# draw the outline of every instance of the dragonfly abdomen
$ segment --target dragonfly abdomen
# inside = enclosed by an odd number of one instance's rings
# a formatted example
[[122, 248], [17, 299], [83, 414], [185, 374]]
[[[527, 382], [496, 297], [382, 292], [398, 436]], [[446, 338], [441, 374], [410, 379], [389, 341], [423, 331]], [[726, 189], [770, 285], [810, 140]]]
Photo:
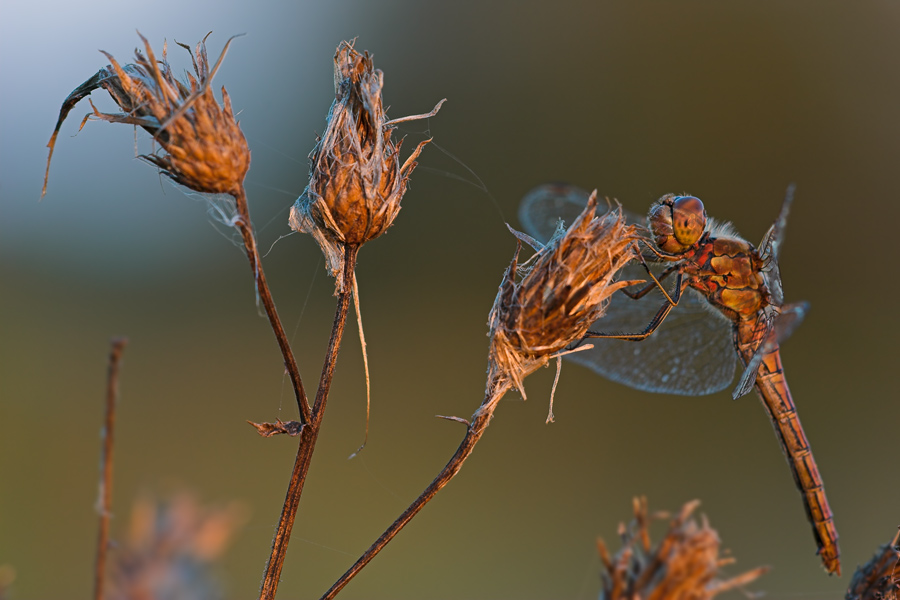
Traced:
[[[757, 391], [771, 420], [796, 484], [802, 495], [805, 511], [812, 526], [818, 549], [818, 553], [826, 570], [830, 573], [840, 574], [838, 535], [824, 489], [824, 485], [811, 451], [810, 445], [801, 424], [784, 374], [779, 351], [777, 347], [763, 357], [755, 383]], [[736, 326], [736, 340], [740, 357], [746, 365], [759, 345], [753, 338], [757, 335], [754, 322], [744, 322]]]

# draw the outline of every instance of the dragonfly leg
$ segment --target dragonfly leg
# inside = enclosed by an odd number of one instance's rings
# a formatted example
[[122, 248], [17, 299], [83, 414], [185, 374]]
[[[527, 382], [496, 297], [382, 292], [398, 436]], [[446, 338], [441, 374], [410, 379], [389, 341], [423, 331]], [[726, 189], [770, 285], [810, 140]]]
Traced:
[[631, 298], [636, 300], [641, 298], [655, 288], [661, 289], [660, 290], [670, 304], [678, 304], [670, 296], [661, 283], [666, 277], [678, 269], [678, 265], [672, 265], [665, 269], [659, 277], [654, 276], [643, 258], [639, 256], [640, 261], [652, 280], [643, 287], [635, 292], [630, 291], [623, 287], [621, 291]]
[[[658, 278], [652, 273], [644, 258], [636, 241], [635, 244], [638, 248], [636, 255], [642, 266], [650, 277], [652, 281], [635, 293], [623, 288], [621, 291], [631, 298], [636, 299], [642, 298], [654, 288], [658, 288], [662, 293], [668, 302], [674, 305], [677, 304], [660, 282], [673, 272], [678, 269], [678, 265], [671, 265], [663, 271]], [[663, 254], [645, 240], [642, 240], [645, 246], [661, 260], [668, 261], [674, 260], [675, 257]]]
[[686, 282], [683, 281], [683, 275], [682, 271], [678, 270], [677, 280], [674, 297], [662, 305], [656, 314], [644, 330], [639, 333], [630, 334], [612, 333], [614, 334], [589, 331], [585, 334], [584, 339], [592, 338], [615, 339], [619, 339], [629, 341], [640, 341], [645, 339], [651, 335], [663, 322], [673, 307], [677, 305], [683, 292], [686, 287]]

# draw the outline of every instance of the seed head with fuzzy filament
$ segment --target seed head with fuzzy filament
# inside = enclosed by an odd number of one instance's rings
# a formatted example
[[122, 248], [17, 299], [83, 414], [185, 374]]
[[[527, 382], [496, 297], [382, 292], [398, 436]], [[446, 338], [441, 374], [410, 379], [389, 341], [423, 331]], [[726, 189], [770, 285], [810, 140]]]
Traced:
[[521, 392], [524, 377], [546, 364], [572, 343], [582, 339], [590, 327], [603, 313], [610, 297], [617, 289], [636, 283], [632, 281], [616, 281], [617, 273], [634, 257], [638, 232], [635, 226], [626, 224], [619, 210], [612, 210], [600, 216], [595, 215], [597, 204], [595, 191], [591, 196], [584, 210], [566, 231], [559, 229], [545, 247], [524, 234], [512, 231], [517, 237], [537, 250], [528, 267], [518, 265], [518, 250], [504, 277], [489, 318], [491, 342], [488, 387], [508, 382]]
[[400, 159], [401, 140], [395, 144], [391, 137], [392, 129], [401, 121], [424, 118], [436, 114], [443, 100], [430, 113], [388, 121], [382, 104], [383, 72], [374, 68], [372, 57], [367, 53], [357, 53], [352, 42], [341, 42], [334, 56], [335, 99], [328, 114], [326, 130], [310, 156], [311, 168], [309, 186], [291, 209], [290, 224], [293, 229], [313, 235], [327, 257], [329, 270], [338, 280], [338, 288], [342, 289], [340, 277], [344, 245], [358, 246], [383, 234], [391, 225], [400, 209], [400, 201], [406, 191], [410, 175], [417, 164], [416, 160], [428, 140], [421, 142], [401, 166]]

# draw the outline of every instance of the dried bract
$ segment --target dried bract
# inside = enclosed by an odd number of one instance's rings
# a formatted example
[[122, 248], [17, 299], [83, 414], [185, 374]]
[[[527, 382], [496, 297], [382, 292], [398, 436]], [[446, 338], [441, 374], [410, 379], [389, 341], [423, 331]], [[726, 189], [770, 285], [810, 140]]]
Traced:
[[224, 57], [231, 40], [227, 42], [215, 66], [210, 69], [204, 40], [197, 44], [195, 55], [187, 45], [181, 44], [191, 55], [195, 75], [187, 74], [187, 83], [182, 83], [175, 78], [169, 65], [164, 47], [162, 61], [157, 60], [146, 38], [142, 37], [146, 54], [136, 50], [135, 63], [122, 66], [108, 53], [102, 52], [112, 62], [74, 90], [63, 103], [55, 130], [48, 145], [50, 151], [42, 196], [46, 191], [50, 160], [60, 127], [74, 105], [93, 91], [100, 88], [106, 89], [123, 112], [119, 114], [104, 114], [94, 108], [93, 116], [110, 122], [137, 125], [148, 131], [164, 150], [164, 154], [141, 155], [141, 158], [155, 165], [176, 182], [198, 192], [238, 195], [250, 164], [250, 152], [245, 138], [234, 117], [229, 96], [222, 87], [223, 107], [217, 102], [210, 84]]
[[383, 72], [374, 68], [371, 56], [367, 53], [361, 54], [354, 49], [353, 42], [343, 42], [338, 46], [334, 59], [335, 99], [328, 114], [325, 132], [310, 155], [311, 167], [309, 186], [291, 209], [290, 227], [313, 235], [325, 254], [330, 272], [338, 281], [338, 291], [342, 290], [341, 269], [345, 245], [358, 246], [381, 235], [390, 227], [398, 212], [417, 158], [428, 140], [421, 142], [401, 166], [400, 159], [401, 140], [395, 144], [391, 137], [392, 131], [398, 122], [433, 116], [439, 109], [443, 99], [431, 113], [388, 121], [382, 104]]
[[900, 530], [891, 542], [880, 547], [869, 562], [857, 568], [845, 597], [846, 600], [900, 600]]
[[[733, 558], [719, 558], [720, 541], [716, 532], [703, 517], [699, 523], [690, 516], [700, 502], [694, 501], [685, 504], [679, 515], [670, 521], [669, 531], [654, 550], [649, 535], [649, 524], [652, 516], [648, 514], [646, 497], [634, 500], [635, 519], [629, 527], [621, 523], [619, 532], [624, 545], [615, 556], [610, 557], [603, 540], [598, 540], [598, 548], [605, 570], [602, 575], [603, 585], [599, 600], [707, 600], [722, 592], [743, 586], [768, 571], [768, 567], [761, 567], [726, 580], [720, 578], [719, 570], [721, 566], [734, 562]], [[667, 518], [662, 513], [656, 518]]]
[[277, 419], [275, 423], [267, 422], [259, 423], [246, 421], [256, 429], [260, 436], [265, 437], [271, 437], [275, 435], [284, 434], [294, 437], [299, 436], [304, 428], [304, 424], [297, 421], [284, 421]]
[[518, 265], [518, 250], [505, 274], [489, 318], [491, 342], [489, 361], [488, 390], [510, 384], [524, 395], [522, 379], [547, 363], [572, 343], [582, 339], [592, 324], [602, 316], [609, 298], [617, 289], [636, 283], [632, 281], [614, 281], [619, 270], [635, 257], [635, 241], [639, 235], [634, 225], [626, 225], [619, 209], [596, 216], [596, 190], [591, 196], [584, 210], [565, 232], [560, 229], [545, 247], [527, 236], [513, 230], [517, 237], [537, 250], [528, 267]]

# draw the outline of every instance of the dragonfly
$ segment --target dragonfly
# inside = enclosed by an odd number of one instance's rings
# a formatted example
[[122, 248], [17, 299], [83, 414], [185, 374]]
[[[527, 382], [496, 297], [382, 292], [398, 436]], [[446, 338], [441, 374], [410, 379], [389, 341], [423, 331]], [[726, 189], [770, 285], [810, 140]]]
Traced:
[[[604, 333], [591, 330], [584, 338], [599, 338], [592, 349], [570, 353], [566, 357], [612, 380], [645, 391], [683, 395], [707, 395], [731, 386], [739, 361], [744, 367], [732, 397], [739, 398], [755, 388], [771, 421], [802, 498], [825, 571], [840, 574], [838, 536], [822, 482], [783, 372], [779, 346], [799, 325], [808, 310], [808, 303], [785, 304], [778, 260], [794, 190], [790, 186], [779, 215], [757, 248], [738, 235], [731, 225], [708, 218], [702, 201], [694, 196], [666, 194], [652, 205], [646, 220], [623, 211], [630, 222], [643, 225], [645, 234], [633, 265], [622, 274], [627, 279], [651, 279], [642, 288], [632, 291], [625, 287], [612, 297], [604, 318], [593, 327], [617, 327], [633, 333]], [[569, 184], [544, 184], [533, 189], [522, 200], [518, 217], [526, 231], [541, 242], [549, 241], [561, 222], [570, 225], [585, 206], [589, 193]], [[666, 280], [675, 282], [666, 288]]]

